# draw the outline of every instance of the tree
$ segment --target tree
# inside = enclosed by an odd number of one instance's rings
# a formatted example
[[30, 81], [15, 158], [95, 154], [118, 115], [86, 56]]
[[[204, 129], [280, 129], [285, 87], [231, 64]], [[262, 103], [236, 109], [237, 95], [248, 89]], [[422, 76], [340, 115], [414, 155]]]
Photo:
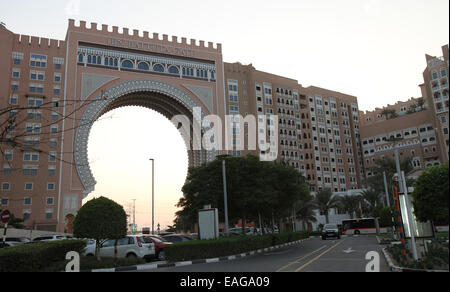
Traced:
[[[385, 172], [387, 181], [388, 191], [390, 191], [389, 197], [392, 201], [393, 199], [392, 189], [395, 184], [394, 175], [397, 171], [396, 168], [396, 164], [394, 159], [390, 157], [383, 157], [383, 158], [375, 160], [373, 167], [367, 168], [373, 175], [364, 179], [364, 183], [367, 189], [373, 190], [375, 192], [379, 194], [385, 192], [383, 172]], [[411, 157], [407, 157], [400, 160], [400, 166], [401, 170], [405, 172], [405, 176], [409, 173], [414, 170], [412, 163], [411, 164], [412, 159]], [[407, 181], [407, 185], [410, 186], [412, 185], [412, 180]], [[393, 205], [393, 200], [390, 204]]]
[[363, 210], [363, 213], [367, 215], [374, 216], [373, 213], [374, 209], [379, 205], [380, 201], [380, 193], [377, 191], [370, 188], [363, 191], [362, 190], [361, 197], [361, 202]]
[[75, 218], [73, 226], [74, 230], [74, 237], [81, 238], [88, 238], [96, 240], [96, 255], [98, 260], [100, 260], [100, 254], [99, 250], [101, 245], [108, 239], [119, 239], [125, 237], [127, 233], [127, 216], [122, 206], [111, 200], [104, 197], [96, 198], [89, 201], [80, 208]]
[[345, 195], [340, 197], [339, 198], [339, 203], [341, 208], [350, 215], [350, 218], [353, 219], [356, 213], [356, 217], [361, 217], [357, 215], [361, 213], [357, 211], [359, 211], [360, 210], [361, 196], [357, 195]]
[[394, 118], [398, 116], [398, 115], [395, 110], [396, 109], [387, 109], [387, 108], [382, 111], [381, 110], [381, 114], [385, 116], [386, 118], [386, 120]]
[[329, 223], [329, 211], [330, 209], [339, 207], [339, 198], [335, 196], [333, 196], [331, 189], [327, 188], [318, 191], [316, 194], [314, 201], [316, 207], [319, 211], [321, 215], [322, 214], [325, 215], [326, 221], [326, 223]]
[[[23, 229], [26, 227], [22, 224], [20, 224], [24, 222], [25, 221], [21, 218], [18, 218], [14, 216], [15, 215], [11, 213], [9, 223], [8, 221], [8, 225], [10, 228]], [[0, 214], [3, 210], [0, 209]]]
[[[77, 113], [84, 110], [92, 103], [107, 98], [102, 92], [102, 96], [98, 99], [88, 100], [82, 103], [78, 100], [65, 99], [64, 102], [53, 100], [46, 101], [49, 97], [43, 96], [31, 97], [27, 99], [16, 100], [5, 107], [0, 108], [0, 154], [8, 165], [8, 169], [11, 173], [22, 170], [22, 165], [12, 164], [8, 158], [9, 154], [5, 150], [17, 150], [22, 152], [27, 151], [50, 155], [56, 154], [55, 159], [72, 165], [73, 161], [63, 160], [61, 152], [57, 152], [54, 143], [59, 144], [62, 138], [63, 131], [67, 133], [75, 130], [79, 127], [83, 125], [80, 121]], [[61, 122], [67, 120], [75, 126], [66, 126], [63, 130]], [[92, 123], [96, 121], [86, 121], [85, 123]]]
[[414, 210], [414, 213], [418, 220], [424, 222], [430, 220], [434, 223], [444, 224], [448, 224], [449, 220], [449, 168], [448, 164], [443, 164], [438, 166], [432, 166], [424, 170], [421, 174], [415, 181], [414, 186], [414, 190], [412, 194]]
[[377, 218], [379, 218], [379, 225], [385, 227], [391, 227], [395, 226], [395, 224], [393, 218], [394, 211], [394, 207], [390, 208], [386, 206], [384, 207], [380, 205], [378, 205], [373, 209], [372, 213], [372, 217]]
[[305, 200], [301, 200], [296, 203], [295, 206], [296, 213], [296, 217], [302, 221], [302, 224], [303, 230], [307, 230], [307, 223], [311, 222], [315, 222], [317, 221], [314, 210], [315, 209], [315, 205], [312, 197], [310, 197]]
[[310, 194], [302, 175], [293, 167], [278, 163], [261, 161], [255, 156], [249, 155], [244, 157], [224, 156], [219, 156], [213, 161], [207, 164], [189, 169], [186, 182], [182, 189], [184, 196], [179, 200], [177, 207], [182, 208], [177, 214], [176, 222], [178, 227], [183, 220], [191, 224], [196, 223], [198, 210], [207, 204], [219, 209], [219, 217], [224, 223], [224, 202], [223, 189], [222, 160], [226, 162], [226, 173], [228, 208], [229, 221], [236, 221], [240, 219], [244, 223], [248, 219], [256, 220], [261, 216], [269, 218], [273, 215], [279, 218], [291, 214], [292, 208], [295, 202]]

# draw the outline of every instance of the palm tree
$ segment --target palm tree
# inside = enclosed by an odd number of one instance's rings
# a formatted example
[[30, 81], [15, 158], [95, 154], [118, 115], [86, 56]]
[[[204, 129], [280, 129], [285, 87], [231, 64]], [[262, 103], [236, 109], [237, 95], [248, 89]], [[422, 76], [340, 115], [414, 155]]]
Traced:
[[372, 215], [373, 211], [375, 208], [380, 202], [380, 193], [373, 189], [369, 188], [365, 190], [361, 193], [361, 196], [362, 204], [364, 211], [365, 212], [363, 213]]
[[304, 231], [307, 229], [307, 223], [312, 222], [316, 222], [317, 220], [314, 213], [315, 205], [313, 201], [311, 200], [306, 201], [302, 200], [297, 202], [295, 207], [296, 213], [296, 217], [302, 221], [302, 225]]
[[[385, 172], [388, 186], [388, 190], [392, 190], [394, 183], [393, 177], [396, 172], [396, 164], [394, 159], [390, 157], [383, 157], [383, 158], [375, 160], [375, 166], [368, 168], [368, 171], [372, 172], [373, 175], [365, 179], [364, 182], [368, 189], [371, 189], [379, 193], [385, 193], [384, 185], [383, 172]], [[404, 171], [406, 175], [414, 170], [411, 157], [407, 157], [404, 159], [400, 160], [400, 168]], [[410, 181], [407, 181], [408, 186], [410, 186]]]
[[330, 209], [339, 207], [339, 200], [337, 197], [333, 196], [331, 189], [327, 188], [326, 188], [317, 192], [317, 193], [314, 200], [314, 204], [316, 208], [320, 211], [320, 213], [325, 215], [327, 225], [329, 222], [329, 218], [328, 214]]
[[381, 110], [381, 114], [385, 116], [386, 118], [386, 120], [394, 118], [398, 116], [398, 115], [395, 110], [396, 109], [387, 109], [387, 108], [382, 111]]
[[339, 198], [341, 208], [350, 215], [351, 220], [352, 219], [354, 218], [354, 214], [357, 214], [357, 217], [359, 217], [358, 214], [359, 209], [360, 211], [361, 196], [357, 195], [346, 195]]

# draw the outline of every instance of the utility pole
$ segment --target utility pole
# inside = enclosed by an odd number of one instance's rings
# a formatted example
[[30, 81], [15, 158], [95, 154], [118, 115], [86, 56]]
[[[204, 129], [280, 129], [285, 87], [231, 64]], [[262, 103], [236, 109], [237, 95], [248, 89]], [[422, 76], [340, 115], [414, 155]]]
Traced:
[[136, 225], [135, 216], [135, 203], [136, 199], [132, 199], [133, 201], [133, 229]]
[[154, 159], [152, 158], [149, 159], [152, 161], [152, 234], [156, 234], [154, 232]]
[[227, 236], [229, 236], [228, 217], [227, 195], [226, 180], [226, 171], [225, 160], [222, 160], [222, 167], [223, 181], [224, 199], [224, 204], [225, 228], [225, 232]]

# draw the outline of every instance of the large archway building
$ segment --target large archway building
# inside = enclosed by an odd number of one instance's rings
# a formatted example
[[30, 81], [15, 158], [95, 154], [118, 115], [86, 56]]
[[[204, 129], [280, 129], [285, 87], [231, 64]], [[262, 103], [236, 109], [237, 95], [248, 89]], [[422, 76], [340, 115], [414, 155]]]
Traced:
[[[72, 221], [81, 205], [82, 199], [95, 188], [95, 180], [90, 170], [87, 155], [87, 146], [90, 129], [95, 120], [108, 111], [127, 105], [137, 105], [154, 109], [172, 120], [176, 116], [189, 117], [176, 125], [185, 139], [190, 165], [197, 165], [212, 160], [218, 154], [244, 155], [248, 153], [259, 155], [267, 160], [282, 160], [296, 168], [306, 177], [312, 191], [327, 187], [338, 193], [360, 188], [364, 174], [360, 138], [358, 102], [356, 97], [312, 86], [305, 88], [295, 80], [259, 71], [250, 65], [224, 63], [220, 44], [174, 37], [130, 30], [92, 23], [88, 25], [82, 20], [78, 25], [70, 19], [66, 39], [62, 41], [15, 34], [0, 25], [0, 106], [1, 110], [0, 209], [10, 209], [16, 216], [25, 218], [25, 225], [31, 228], [53, 231], [71, 231]], [[226, 122], [225, 115], [241, 115], [244, 120], [253, 115], [258, 123], [257, 130], [245, 123], [236, 122], [226, 131], [224, 122], [219, 149], [211, 151], [196, 147], [211, 124], [201, 124], [200, 130], [196, 128], [196, 121], [211, 114]], [[256, 148], [247, 147], [252, 131], [258, 131]], [[225, 152], [225, 144], [236, 147]]]

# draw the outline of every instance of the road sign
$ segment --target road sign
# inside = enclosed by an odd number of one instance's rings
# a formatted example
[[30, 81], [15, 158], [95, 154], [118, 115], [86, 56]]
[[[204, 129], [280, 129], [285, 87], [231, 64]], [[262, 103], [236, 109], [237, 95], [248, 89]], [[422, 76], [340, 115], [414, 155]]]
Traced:
[[4, 210], [1, 214], [0, 216], [1, 222], [5, 224], [9, 222], [11, 216], [9, 211], [8, 210]]

